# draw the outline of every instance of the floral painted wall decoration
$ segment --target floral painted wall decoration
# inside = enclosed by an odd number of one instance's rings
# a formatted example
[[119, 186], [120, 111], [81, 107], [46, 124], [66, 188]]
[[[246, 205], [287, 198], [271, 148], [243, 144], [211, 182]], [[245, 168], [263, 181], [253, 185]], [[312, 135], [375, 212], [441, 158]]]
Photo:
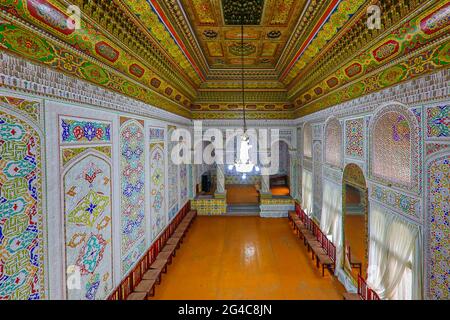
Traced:
[[98, 300], [105, 299], [113, 288], [112, 279], [112, 214], [111, 165], [105, 157], [89, 150], [69, 164], [63, 175], [64, 214], [65, 226], [66, 270], [81, 273], [81, 290], [66, 288], [67, 298], [73, 300]]
[[135, 120], [127, 120], [122, 125], [120, 132], [120, 157], [121, 179], [121, 238], [122, 274], [125, 275], [133, 266], [144, 252], [145, 248], [145, 155], [144, 150], [145, 141], [144, 130], [142, 124]]
[[179, 166], [173, 163], [171, 156], [173, 148], [176, 146], [177, 142], [171, 141], [171, 137], [176, 127], [172, 126], [168, 126], [168, 157], [169, 155], [168, 164], [168, 178], [169, 182], [168, 189], [169, 193], [168, 197], [169, 215], [169, 222], [173, 218], [178, 210], [178, 187], [179, 189], [178, 180], [178, 176]]
[[442, 138], [450, 136], [450, 105], [443, 105], [441, 106], [428, 107], [426, 110], [427, 120], [427, 136], [430, 138]]
[[161, 128], [150, 128], [150, 183], [151, 187], [150, 194], [151, 228], [152, 240], [157, 237], [167, 224], [165, 190], [166, 187], [165, 182], [165, 146], [164, 135], [165, 129]]

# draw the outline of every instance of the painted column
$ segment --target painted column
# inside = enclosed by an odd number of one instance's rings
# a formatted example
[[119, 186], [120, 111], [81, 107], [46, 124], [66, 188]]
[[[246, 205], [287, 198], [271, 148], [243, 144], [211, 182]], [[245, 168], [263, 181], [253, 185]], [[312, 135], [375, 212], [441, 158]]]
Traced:
[[298, 193], [297, 176], [297, 172], [296, 168], [297, 166], [297, 161], [296, 157], [297, 151], [294, 149], [290, 150], [289, 151], [289, 167], [290, 165], [289, 172], [289, 180], [290, 194], [293, 199], [297, 198]]
[[225, 198], [226, 194], [225, 185], [225, 168], [224, 164], [217, 164], [216, 167], [216, 185], [215, 198], [221, 198], [219, 199]]
[[266, 167], [263, 167], [261, 171], [261, 190], [260, 192], [261, 198], [272, 198], [272, 194], [270, 188], [270, 168]]

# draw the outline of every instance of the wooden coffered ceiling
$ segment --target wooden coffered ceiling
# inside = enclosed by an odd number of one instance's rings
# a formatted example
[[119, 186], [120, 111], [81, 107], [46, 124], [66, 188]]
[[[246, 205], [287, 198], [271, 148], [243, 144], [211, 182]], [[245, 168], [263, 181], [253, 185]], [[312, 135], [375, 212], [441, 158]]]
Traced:
[[[181, 115], [197, 119], [232, 119], [241, 117], [240, 54], [244, 52], [246, 88], [246, 106], [250, 119], [293, 119], [439, 69], [448, 67], [448, 50], [450, 5], [448, 0], [317, 0], [28, 0], [11, 1], [0, 1], [0, 50], [7, 50], [34, 61]], [[72, 4], [79, 6], [82, 12], [81, 29], [67, 30], [67, 7]], [[381, 10], [381, 30], [372, 30], [367, 27], [367, 8], [375, 3]], [[243, 2], [245, 11], [244, 46], [240, 44], [241, 33], [239, 19], [240, 7]], [[31, 40], [34, 55], [24, 43], [24, 38]], [[52, 52], [51, 57], [43, 54], [45, 50]]]

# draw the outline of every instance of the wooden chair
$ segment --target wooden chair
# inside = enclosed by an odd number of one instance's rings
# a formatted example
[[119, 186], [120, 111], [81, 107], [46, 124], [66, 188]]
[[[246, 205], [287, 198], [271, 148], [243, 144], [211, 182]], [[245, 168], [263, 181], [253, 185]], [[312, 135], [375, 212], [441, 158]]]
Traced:
[[355, 268], [359, 270], [359, 274], [362, 274], [362, 262], [351, 254], [351, 250], [350, 246], [346, 246], [346, 252], [348, 260], [350, 264], [351, 268]]
[[347, 292], [343, 294], [344, 301], [345, 300], [366, 300], [367, 296], [367, 285], [365, 281], [361, 276], [362, 275], [358, 275], [358, 286], [357, 293], [351, 293]]
[[320, 255], [317, 256], [317, 260], [322, 264], [322, 276], [324, 276], [324, 274], [325, 266], [329, 271], [332, 276], [333, 275], [335, 270], [336, 256], [336, 248], [334, 244], [330, 241], [327, 240], [326, 254]]
[[369, 288], [368, 291], [368, 300], [381, 300], [378, 294], [373, 290]]

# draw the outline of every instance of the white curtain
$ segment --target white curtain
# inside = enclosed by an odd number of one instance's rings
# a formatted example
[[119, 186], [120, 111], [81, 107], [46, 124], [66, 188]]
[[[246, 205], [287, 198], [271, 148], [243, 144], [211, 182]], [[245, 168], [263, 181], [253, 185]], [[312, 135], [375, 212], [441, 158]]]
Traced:
[[323, 201], [321, 219], [320, 226], [322, 231], [326, 234], [336, 247], [336, 266], [340, 267], [340, 262], [342, 251], [342, 186], [340, 185], [324, 179], [323, 186]]
[[373, 202], [370, 208], [370, 232], [368, 282], [369, 286], [377, 292], [382, 299], [397, 299], [401, 300], [414, 298], [413, 294], [418, 289], [418, 283], [414, 283], [414, 279], [419, 275], [414, 273], [417, 271], [416, 246], [418, 242], [419, 232], [418, 227], [409, 223], [403, 219], [393, 215], [385, 208]]
[[302, 207], [306, 214], [309, 216], [312, 214], [313, 206], [312, 181], [312, 173], [304, 169], [303, 168], [302, 183]]

